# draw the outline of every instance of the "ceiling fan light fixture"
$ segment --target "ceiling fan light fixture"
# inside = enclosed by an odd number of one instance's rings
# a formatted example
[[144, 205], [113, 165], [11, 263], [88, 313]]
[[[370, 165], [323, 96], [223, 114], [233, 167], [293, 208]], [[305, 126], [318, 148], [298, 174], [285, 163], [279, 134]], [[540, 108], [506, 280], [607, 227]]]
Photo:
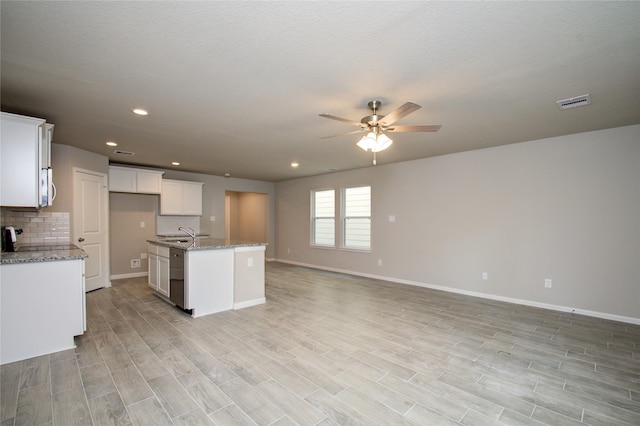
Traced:
[[388, 148], [393, 142], [390, 138], [383, 133], [376, 134], [372, 131], [362, 138], [356, 145], [365, 151], [378, 152], [382, 151]]

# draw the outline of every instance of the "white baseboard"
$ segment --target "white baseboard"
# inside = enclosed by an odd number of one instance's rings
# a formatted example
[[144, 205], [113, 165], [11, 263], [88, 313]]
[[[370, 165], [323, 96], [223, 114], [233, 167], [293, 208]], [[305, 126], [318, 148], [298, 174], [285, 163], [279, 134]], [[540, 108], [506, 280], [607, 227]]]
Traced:
[[465, 290], [402, 279], [365, 273], [298, 262], [286, 260], [278, 259], [278, 262], [317, 269], [341, 273], [375, 279], [443, 291], [453, 293], [494, 300], [523, 305], [546, 309], [563, 312], [571, 313], [593, 317], [633, 324], [640, 325], [640, 318], [623, 316], [607, 313], [563, 306], [543, 303], [523, 299], [519, 299], [484, 293]]
[[267, 298], [263, 297], [262, 298], [254, 299], [238, 303], [234, 303], [233, 308], [235, 310], [249, 307], [257, 305], [266, 303], [266, 299]]
[[110, 278], [112, 280], [117, 279], [134, 278], [139, 277], [148, 276], [148, 272], [137, 272], [139, 273], [119, 274], [115, 275], [111, 275]]

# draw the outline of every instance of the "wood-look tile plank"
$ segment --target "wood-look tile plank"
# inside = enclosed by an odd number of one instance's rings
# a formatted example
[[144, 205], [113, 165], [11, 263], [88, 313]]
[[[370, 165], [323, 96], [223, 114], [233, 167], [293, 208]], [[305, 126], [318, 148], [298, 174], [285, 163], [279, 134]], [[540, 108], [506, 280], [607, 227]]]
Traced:
[[317, 391], [320, 387], [287, 367], [275, 361], [268, 361], [260, 366], [259, 368], [276, 381], [290, 391], [303, 398]]
[[305, 425], [310, 424], [312, 425], [318, 423], [326, 416], [297, 395], [291, 392], [280, 384], [273, 380], [269, 380], [260, 384], [255, 387], [261, 394], [284, 412], [296, 424]]
[[50, 380], [50, 359], [49, 355], [45, 355], [22, 361], [20, 376], [20, 389], [23, 389], [44, 384], [48, 384]]
[[282, 411], [243, 380], [241, 378], [237, 378], [220, 386], [221, 390], [227, 394], [235, 403], [240, 408], [255, 422], [259, 425], [267, 425], [275, 421], [285, 415]]
[[43, 384], [26, 387], [20, 390], [18, 397], [15, 421], [16, 426], [21, 425], [41, 425], [49, 423], [53, 420], [52, 405], [52, 396], [50, 390], [50, 384], [47, 382]]
[[260, 370], [257, 365], [240, 354], [236, 353], [231, 353], [220, 360], [227, 369], [237, 376], [242, 378], [243, 380], [252, 385], [256, 385], [269, 379], [269, 377]]
[[111, 375], [105, 364], [101, 363], [92, 366], [81, 368], [80, 372], [87, 399], [92, 399], [104, 395], [116, 392], [116, 388]]
[[329, 393], [334, 395], [345, 389], [345, 386], [339, 382], [331, 375], [323, 370], [323, 369], [305, 361], [296, 359], [285, 364], [285, 367], [318, 386]]
[[[417, 425], [417, 423], [402, 415], [406, 413], [399, 413], [373, 398], [369, 395], [352, 388], [348, 388], [335, 397], [364, 414], [375, 419], [378, 424], [403, 425]], [[413, 408], [414, 404], [409, 408]]]
[[53, 420], [55, 425], [70, 425], [68, 426], [92, 425], [93, 423], [84, 391], [82, 387], [75, 387], [53, 394]]
[[232, 400], [223, 392], [206, 376], [200, 370], [195, 370], [191, 372], [177, 377], [178, 380], [189, 394], [193, 398], [203, 411], [204, 413], [209, 414], [216, 411], [225, 406], [232, 404]]
[[345, 371], [335, 378], [344, 384], [348, 387], [355, 389], [401, 414], [405, 414], [409, 409], [415, 405], [415, 401], [405, 395], [399, 393], [389, 388], [350, 371]]
[[320, 390], [304, 399], [318, 410], [338, 424], [343, 425], [351, 424], [356, 425], [365, 425], [376, 424], [375, 419], [366, 416], [350, 405], [345, 403], [336, 397], [323, 390]]
[[101, 356], [95, 341], [91, 337], [86, 339], [82, 339], [83, 343], [76, 348], [77, 361], [80, 368], [86, 367], [104, 362]]
[[174, 425], [171, 419], [157, 399], [154, 397], [148, 398], [135, 403], [127, 407], [131, 418], [134, 424], [142, 426], [144, 425], [153, 426]]
[[72, 358], [68, 358], [61, 361], [51, 363], [51, 378], [52, 392], [55, 393], [70, 389], [76, 387], [81, 386], [82, 384], [80, 372], [75, 356]]
[[112, 377], [125, 406], [128, 406], [137, 402], [153, 397], [153, 394], [150, 388], [135, 366], [130, 366], [126, 368], [118, 370], [112, 373]]
[[212, 420], [201, 410], [194, 410], [173, 419], [173, 424], [176, 426], [215, 426]]
[[163, 406], [171, 418], [176, 417], [198, 408], [197, 404], [175, 378], [170, 375], [165, 375], [149, 380], [149, 384]]
[[20, 374], [22, 361], [0, 365], [0, 420], [14, 419], [16, 413], [19, 387], [20, 389]]
[[251, 426], [255, 426], [258, 424], [242, 410], [236, 405], [234, 404], [223, 408], [209, 415], [209, 418], [217, 425]]
[[120, 342], [125, 349], [129, 354], [145, 350], [150, 349], [148, 346], [136, 331], [132, 331], [120, 334], [117, 336]]
[[170, 374], [168, 369], [163, 364], [157, 356], [151, 349], [130, 354], [131, 359], [140, 372], [147, 381], [165, 375]]
[[128, 425], [133, 425], [129, 413], [126, 409], [118, 393], [113, 392], [89, 400], [89, 408], [95, 425], [102, 425], [104, 424], [121, 426]]

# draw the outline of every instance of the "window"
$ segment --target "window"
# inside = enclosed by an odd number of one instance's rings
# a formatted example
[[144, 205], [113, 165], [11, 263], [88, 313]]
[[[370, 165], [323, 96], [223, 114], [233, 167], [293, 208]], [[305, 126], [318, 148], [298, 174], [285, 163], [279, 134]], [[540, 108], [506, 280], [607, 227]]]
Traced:
[[313, 191], [312, 200], [313, 205], [312, 208], [312, 242], [314, 245], [335, 247], [335, 190], [320, 190], [318, 191]]
[[343, 224], [344, 248], [369, 250], [371, 247], [371, 186], [344, 188], [343, 203], [344, 207]]

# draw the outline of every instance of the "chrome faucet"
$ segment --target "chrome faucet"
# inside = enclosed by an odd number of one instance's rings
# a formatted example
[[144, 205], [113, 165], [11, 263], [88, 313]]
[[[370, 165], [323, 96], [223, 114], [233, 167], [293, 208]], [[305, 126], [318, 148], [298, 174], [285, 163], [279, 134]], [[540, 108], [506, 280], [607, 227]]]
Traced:
[[179, 227], [178, 230], [183, 232], [185, 233], [195, 240], [196, 237], [196, 233], [193, 228], [189, 228]]

